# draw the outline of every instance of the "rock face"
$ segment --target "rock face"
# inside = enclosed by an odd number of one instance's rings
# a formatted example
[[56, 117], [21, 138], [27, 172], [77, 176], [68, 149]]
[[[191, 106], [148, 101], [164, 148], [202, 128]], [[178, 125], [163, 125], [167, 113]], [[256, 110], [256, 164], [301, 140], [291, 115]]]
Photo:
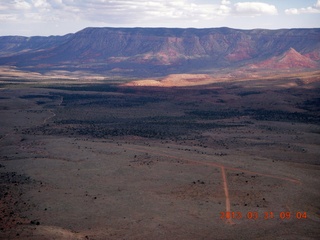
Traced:
[[306, 56], [304, 56], [299, 53], [295, 50], [295, 49], [291, 48], [283, 54], [279, 56], [276, 56], [264, 61], [257, 64], [255, 64], [252, 66], [258, 68], [277, 69], [281, 69], [302, 68], [315, 68], [320, 65], [317, 62]]
[[0, 65], [13, 65], [18, 67], [44, 71], [49, 69], [72, 70], [88, 70], [100, 72], [128, 72], [139, 75], [161, 75], [164, 71], [167, 74], [218, 69], [224, 67], [237, 67], [250, 64], [263, 63], [267, 67], [293, 67], [297, 65], [308, 68], [318, 66], [320, 47], [320, 29], [246, 30], [241, 30], [225, 28], [197, 29], [151, 28], [87, 28], [76, 33], [58, 37], [36, 37], [32, 38], [14, 37], [0, 37]]
[[67, 34], [69, 35], [61, 36], [39, 37], [30, 37], [14, 36], [10, 36], [0, 37], [0, 57], [4, 57], [14, 55], [35, 51], [47, 50], [63, 43], [69, 39], [72, 35], [73, 34]]

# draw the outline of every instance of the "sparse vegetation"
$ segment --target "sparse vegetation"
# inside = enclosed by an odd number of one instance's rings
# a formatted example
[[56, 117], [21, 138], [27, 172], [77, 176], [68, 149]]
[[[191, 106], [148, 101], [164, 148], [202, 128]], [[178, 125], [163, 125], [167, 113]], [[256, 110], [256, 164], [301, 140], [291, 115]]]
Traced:
[[[285, 223], [280, 229], [278, 219], [270, 220], [265, 226], [260, 212], [273, 211], [285, 211], [284, 206], [293, 209], [300, 209], [314, 215], [318, 211], [314, 204], [320, 196], [315, 182], [318, 178], [319, 152], [317, 148], [319, 132], [319, 92], [317, 87], [299, 88], [283, 88], [284, 80], [263, 82], [253, 81], [236, 83], [217, 83], [209, 86], [170, 88], [125, 87], [108, 85], [86, 86], [61, 85], [51, 87], [47, 85], [27, 86], [21, 85], [3, 89], [0, 99], [1, 128], [0, 137], [1, 152], [0, 165], [0, 218], [5, 220], [0, 223], [0, 238], [7, 233], [11, 236], [18, 234], [21, 239], [43, 233], [43, 229], [65, 235], [69, 239], [79, 239], [87, 234], [94, 237], [95, 229], [115, 229], [112, 236], [103, 236], [103, 239], [127, 238], [122, 233], [152, 230], [155, 225], [165, 232], [173, 223], [178, 230], [174, 233], [181, 238], [181, 232], [196, 232], [195, 239], [208, 237], [211, 232], [223, 235], [230, 226], [220, 219], [221, 212], [228, 211], [242, 212], [245, 218], [247, 212], [259, 212], [260, 216], [255, 223], [273, 234], [274, 229], [288, 230]], [[317, 223], [310, 219], [304, 219], [304, 228], [316, 235]], [[248, 229], [236, 229], [230, 235], [230, 240], [245, 232], [254, 238], [259, 236]], [[250, 221], [246, 219], [232, 219], [240, 226]], [[289, 224], [302, 224], [301, 220], [291, 218]], [[187, 233], [183, 239], [190, 239]]]

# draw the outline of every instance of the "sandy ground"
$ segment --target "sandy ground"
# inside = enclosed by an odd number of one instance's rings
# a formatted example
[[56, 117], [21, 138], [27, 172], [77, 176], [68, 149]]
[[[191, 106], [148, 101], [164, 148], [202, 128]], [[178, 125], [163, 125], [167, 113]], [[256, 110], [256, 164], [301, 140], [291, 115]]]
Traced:
[[[218, 128], [202, 131], [201, 136], [206, 140], [172, 140], [127, 136], [100, 138], [92, 136], [72, 134], [39, 134], [27, 130], [39, 127], [58, 129], [57, 120], [81, 114], [76, 108], [69, 108], [60, 95], [52, 98], [21, 98], [28, 95], [51, 95], [54, 90], [31, 88], [23, 87], [0, 89], [0, 157], [1, 191], [0, 195], [1, 239], [320, 239], [319, 227], [320, 217], [319, 161], [320, 127], [313, 123], [258, 121], [242, 118], [217, 120], [221, 123], [230, 122], [239, 124], [251, 120], [253, 124], [231, 128]], [[167, 103], [158, 102], [138, 107], [133, 111], [138, 115], [150, 115], [152, 110], [160, 114], [165, 110], [170, 116], [178, 116], [183, 114], [164, 108], [155, 108]], [[96, 109], [104, 114], [127, 114], [123, 108]], [[226, 101], [231, 100], [234, 106], [241, 103], [232, 100], [236, 97], [228, 92], [218, 98]], [[181, 103], [185, 96], [175, 96], [174, 101]], [[204, 96], [192, 96], [198, 99], [207, 100]], [[290, 109], [290, 105], [283, 104], [284, 108]], [[260, 103], [258, 95], [256, 102], [252, 105]]]
[[264, 71], [258, 70], [260, 71], [249, 71], [246, 69], [231, 70], [227, 75], [224, 71], [213, 74], [172, 74], [162, 78], [158, 79], [144, 79], [131, 81], [122, 85], [127, 86], [133, 86], [170, 87], [179, 87], [194, 86], [207, 85], [211, 83], [228, 82], [232, 82], [254, 80], [259, 79], [264, 80], [273, 80], [276, 78], [299, 79], [299, 82], [290, 82], [290, 87], [296, 86], [300, 84], [307, 84], [318, 81], [320, 77], [320, 72], [316, 70], [308, 72], [299, 71], [290, 73], [278, 71], [273, 73], [268, 70]]

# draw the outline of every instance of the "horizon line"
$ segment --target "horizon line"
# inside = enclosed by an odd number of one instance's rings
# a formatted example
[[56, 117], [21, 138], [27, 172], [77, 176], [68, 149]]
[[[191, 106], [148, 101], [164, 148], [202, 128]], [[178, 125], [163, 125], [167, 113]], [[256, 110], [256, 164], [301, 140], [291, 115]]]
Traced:
[[84, 30], [89, 29], [177, 29], [186, 30], [190, 29], [199, 30], [222, 29], [227, 29], [243, 31], [247, 31], [264, 30], [270, 31], [289, 30], [305, 30], [320, 29], [320, 27], [314, 27], [306, 28], [308, 27], [298, 28], [300, 27], [294, 28], [278, 28], [274, 29], [266, 28], [251, 28], [245, 29], [228, 27], [224, 26], [220, 27], [207, 27], [203, 28], [191, 27], [111, 27], [107, 26], [103, 27], [99, 26], [95, 27], [89, 27], [91, 26], [87, 27], [86, 27], [74, 32], [71, 32], [63, 34], [42, 35], [32, 35], [28, 36], [22, 35], [11, 35], [13, 34], [7, 35], [0, 35], [0, 37], [27, 37], [25, 38], [34, 37], [46, 37], [61, 36], [65, 36], [71, 34], [75, 34]]

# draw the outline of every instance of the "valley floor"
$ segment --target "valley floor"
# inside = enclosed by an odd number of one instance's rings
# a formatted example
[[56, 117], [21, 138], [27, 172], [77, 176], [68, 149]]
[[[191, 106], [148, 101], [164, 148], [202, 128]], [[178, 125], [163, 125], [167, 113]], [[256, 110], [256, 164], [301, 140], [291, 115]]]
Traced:
[[286, 80], [250, 81], [219, 83], [198, 87], [165, 88], [147, 87], [116, 87], [108, 85], [54, 85], [1, 84], [0, 93], [0, 239], [319, 239], [320, 206], [319, 171], [320, 143], [319, 84], [315, 82], [301, 86], [293, 85]]

